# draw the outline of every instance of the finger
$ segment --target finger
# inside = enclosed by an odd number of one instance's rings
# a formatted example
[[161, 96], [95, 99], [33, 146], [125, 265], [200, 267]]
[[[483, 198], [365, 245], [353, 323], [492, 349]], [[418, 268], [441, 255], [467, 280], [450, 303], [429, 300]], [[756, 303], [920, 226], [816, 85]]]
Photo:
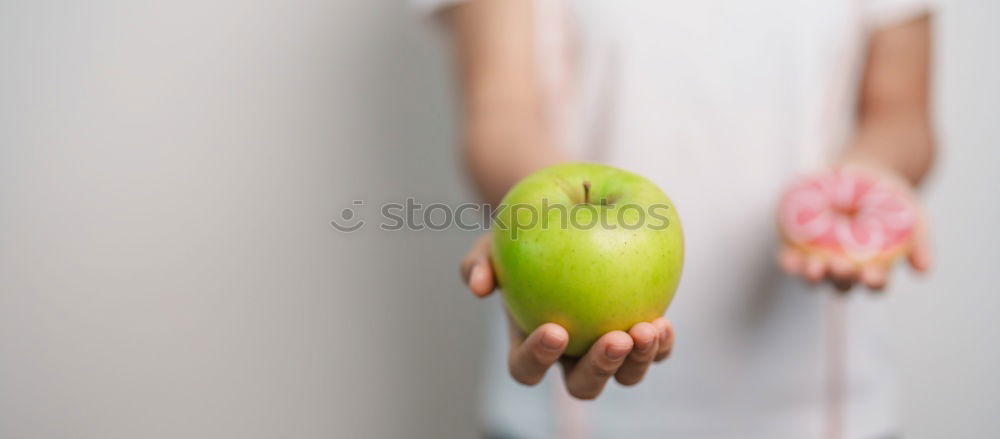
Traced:
[[879, 264], [868, 264], [863, 267], [861, 271], [861, 282], [867, 287], [876, 291], [882, 290], [886, 285], [888, 277], [888, 268]]
[[908, 261], [913, 268], [919, 272], [924, 273], [928, 272], [931, 268], [932, 254], [929, 237], [925, 221], [921, 221], [915, 234], [913, 244], [911, 249], [907, 256]]
[[613, 331], [604, 335], [594, 343], [585, 355], [575, 366], [570, 369], [566, 378], [567, 391], [576, 398], [587, 400], [596, 398], [602, 391], [610, 377], [614, 376], [633, 348], [633, 341], [630, 335], [622, 331]]
[[797, 275], [802, 272], [804, 264], [804, 259], [800, 251], [788, 246], [784, 246], [779, 252], [778, 257], [779, 266], [788, 274], [793, 275]]
[[495, 281], [491, 264], [488, 259], [479, 262], [474, 267], [471, 272], [468, 284], [470, 291], [476, 296], [481, 298], [489, 295], [495, 290]]
[[495, 280], [489, 256], [489, 250], [490, 240], [488, 235], [483, 235], [473, 246], [465, 257], [460, 265], [460, 269], [463, 279], [473, 294], [479, 297], [484, 297], [489, 295], [496, 287]]
[[530, 385], [537, 384], [544, 376], [546, 372], [560, 357], [568, 344], [569, 337], [565, 329], [555, 323], [547, 323], [534, 330], [521, 344], [512, 344], [508, 358], [508, 365], [511, 376], [521, 384]]
[[660, 331], [652, 324], [647, 322], [642, 322], [632, 327], [628, 333], [632, 338], [634, 348], [625, 361], [619, 369], [615, 376], [617, 381], [624, 385], [634, 385], [640, 382], [645, 374], [658, 351], [658, 343]]
[[489, 258], [490, 242], [490, 235], [483, 235], [476, 240], [464, 257], [460, 265], [460, 271], [464, 281], [468, 283], [470, 279], [473, 268], [483, 260]]
[[658, 334], [657, 354], [654, 358], [654, 361], [661, 361], [669, 357], [674, 343], [674, 332], [671, 323], [666, 319], [661, 317], [653, 321], [652, 324], [657, 328]]
[[822, 280], [827, 271], [827, 265], [825, 261], [821, 256], [815, 255], [810, 255], [806, 258], [803, 275], [807, 281], [815, 284]]
[[858, 280], [860, 274], [857, 266], [848, 259], [842, 256], [834, 256], [830, 258], [828, 267], [831, 282], [840, 291], [845, 292], [849, 290]]

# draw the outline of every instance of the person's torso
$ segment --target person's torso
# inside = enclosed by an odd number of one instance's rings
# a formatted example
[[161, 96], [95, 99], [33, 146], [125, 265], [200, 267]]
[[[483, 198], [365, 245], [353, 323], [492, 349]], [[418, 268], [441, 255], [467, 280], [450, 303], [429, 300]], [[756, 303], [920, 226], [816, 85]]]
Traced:
[[[861, 17], [857, 2], [806, 0], [664, 2], [583, 0], [579, 1], [539, 1], [539, 61], [552, 119], [561, 129], [563, 144], [576, 160], [604, 162], [644, 175], [664, 189], [677, 207], [685, 233], [686, 257], [681, 284], [667, 315], [676, 328], [677, 345], [670, 361], [653, 368], [643, 383], [630, 389], [611, 385], [595, 403], [576, 403], [558, 395], [554, 400], [527, 396], [532, 390], [510, 388], [487, 405], [495, 414], [515, 405], [523, 414], [541, 404], [558, 412], [553, 419], [583, 418], [592, 437], [622, 437], [659, 432], [689, 437], [818, 437], [827, 426], [828, 306], [833, 296], [781, 275], [774, 262], [779, 242], [774, 223], [774, 210], [783, 185], [796, 174], [828, 162], [848, 138], [861, 55]], [[870, 321], [878, 321], [882, 306], [869, 297], [854, 298], [849, 309], [852, 331], [850, 388], [854, 414], [849, 434], [876, 434], [891, 426], [891, 377], [877, 331], [869, 334]], [[511, 410], [497, 419], [518, 418]], [[540, 420], [552, 431], [552, 420]], [[499, 379], [510, 381], [498, 367]]]

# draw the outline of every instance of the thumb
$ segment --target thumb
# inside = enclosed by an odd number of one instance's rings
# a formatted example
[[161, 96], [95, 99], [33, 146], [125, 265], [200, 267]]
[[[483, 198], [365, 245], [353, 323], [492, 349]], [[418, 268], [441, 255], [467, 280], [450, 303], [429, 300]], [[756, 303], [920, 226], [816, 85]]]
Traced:
[[913, 239], [913, 245], [907, 255], [908, 261], [912, 268], [922, 273], [926, 273], [930, 270], [932, 261], [932, 252], [927, 224], [926, 217], [922, 214]]
[[478, 297], [484, 297], [489, 295], [495, 288], [495, 282], [489, 255], [490, 242], [489, 235], [484, 235], [474, 244], [461, 263], [460, 268], [462, 278], [474, 295]]

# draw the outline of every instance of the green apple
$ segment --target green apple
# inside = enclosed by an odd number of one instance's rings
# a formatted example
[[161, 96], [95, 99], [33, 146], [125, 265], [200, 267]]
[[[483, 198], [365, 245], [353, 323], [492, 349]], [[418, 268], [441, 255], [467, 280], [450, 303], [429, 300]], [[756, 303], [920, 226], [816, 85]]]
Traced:
[[672, 299], [679, 282], [683, 263], [683, 235], [678, 215], [669, 198], [655, 185], [641, 176], [606, 165], [578, 163], [550, 166], [522, 180], [507, 193], [494, 215], [492, 235], [492, 254], [493, 264], [507, 309], [515, 322], [526, 334], [548, 321], [556, 323], [568, 330], [570, 338], [565, 354], [581, 356], [601, 335], [614, 330], [626, 331], [639, 322], [650, 321], [662, 316]]

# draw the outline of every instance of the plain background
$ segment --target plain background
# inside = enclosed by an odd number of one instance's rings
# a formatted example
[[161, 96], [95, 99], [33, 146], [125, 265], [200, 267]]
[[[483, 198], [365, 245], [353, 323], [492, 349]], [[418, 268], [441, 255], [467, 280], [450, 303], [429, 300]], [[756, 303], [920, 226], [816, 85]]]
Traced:
[[[375, 221], [377, 203], [413, 198], [454, 204], [471, 198], [454, 154], [454, 111], [447, 56], [439, 38], [397, 1], [241, 0], [152, 2], [131, 0], [53, 1], [0, 1], [0, 437], [9, 438], [326, 438], [330, 437], [427, 438], [474, 437], [477, 374], [486, 313], [495, 312], [496, 302], [478, 303], [458, 283], [456, 262], [476, 234], [456, 231], [383, 232], [372, 226], [353, 234], [336, 233], [327, 223], [358, 198], [369, 202], [358, 214]], [[958, 0], [948, 3], [937, 21], [937, 96], [942, 155], [925, 195], [936, 228], [937, 269], [923, 281], [900, 271], [893, 294], [895, 331], [905, 394], [903, 413], [909, 438], [1000, 436], [1000, 346], [998, 249], [1000, 245], [1000, 115], [1000, 2]]]

